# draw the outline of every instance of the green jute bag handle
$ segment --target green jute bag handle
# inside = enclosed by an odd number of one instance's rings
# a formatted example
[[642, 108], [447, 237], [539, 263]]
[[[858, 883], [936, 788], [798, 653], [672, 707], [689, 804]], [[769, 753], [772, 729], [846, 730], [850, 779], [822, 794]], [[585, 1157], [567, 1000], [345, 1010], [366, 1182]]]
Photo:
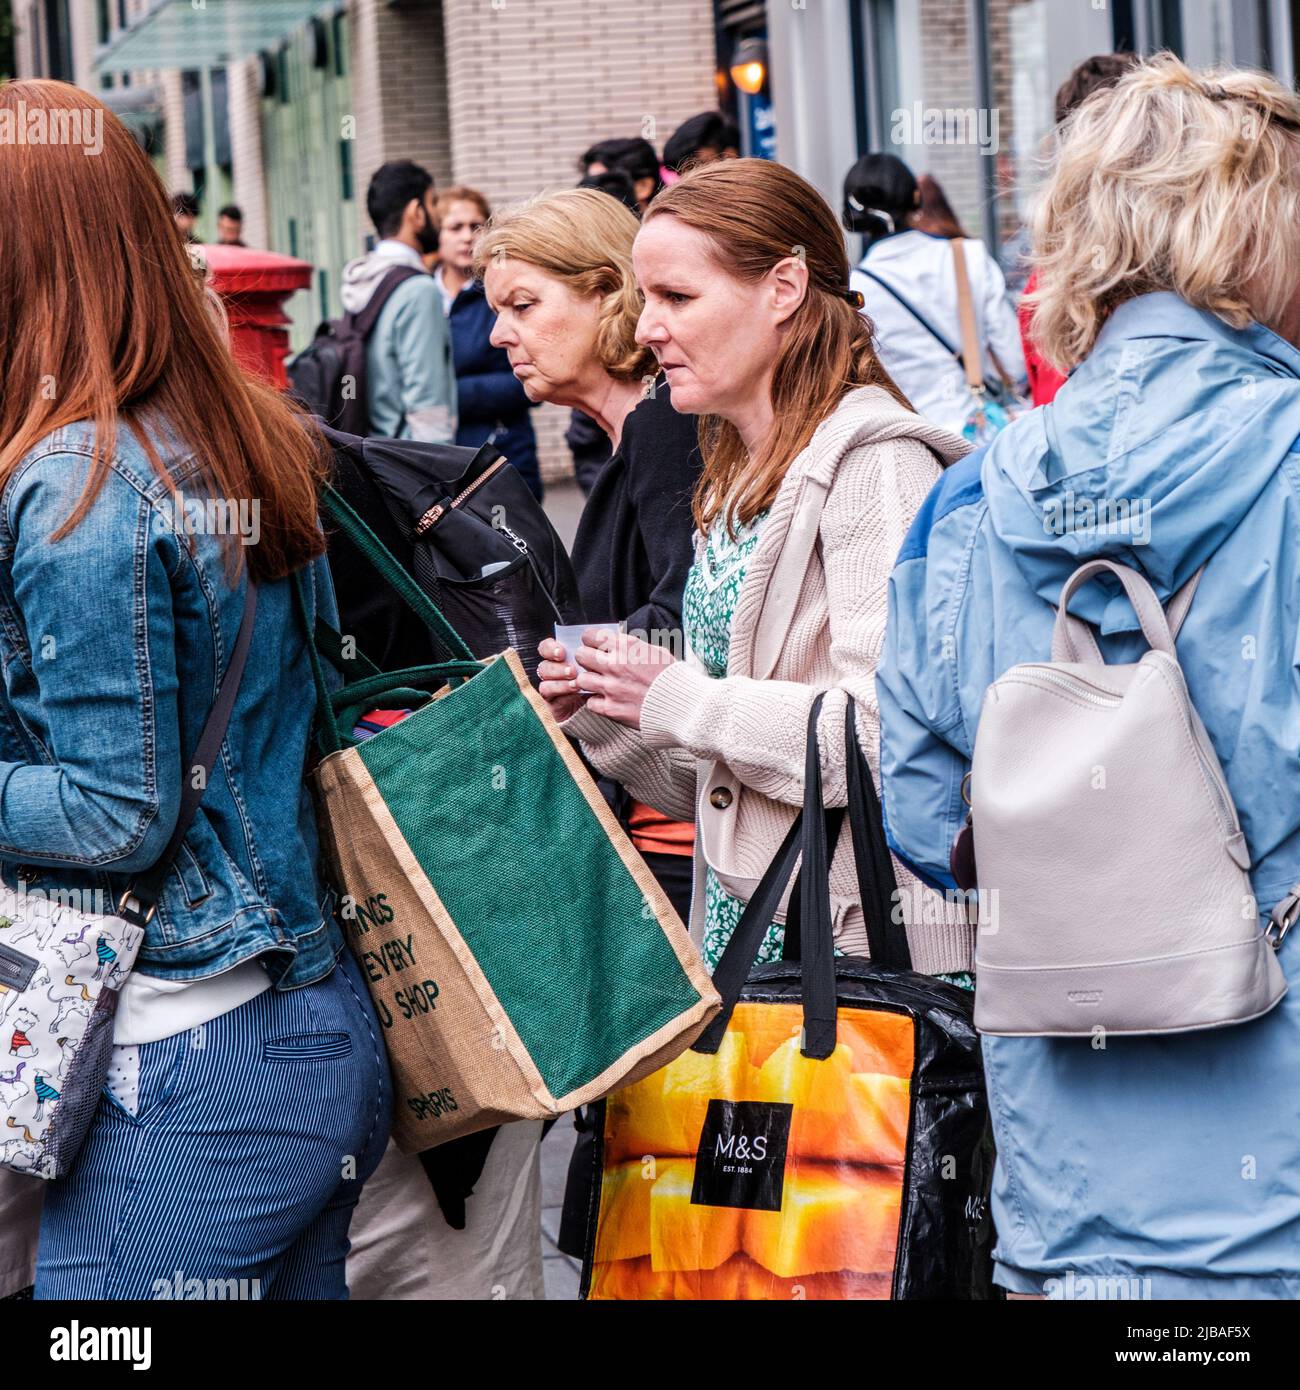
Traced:
[[[359, 651], [352, 659], [343, 655], [343, 636], [322, 619], [311, 620], [313, 604], [308, 601], [305, 566], [294, 575], [294, 596], [304, 623], [317, 698], [318, 738], [324, 752], [331, 753], [356, 744], [343, 730], [351, 728], [366, 705], [379, 697], [397, 695], [409, 700], [432, 698], [432, 690], [445, 683], [454, 685], [484, 669], [442, 613], [351, 506], [336, 490], [327, 485], [321, 494], [321, 510], [334, 521], [397, 594], [430, 629], [439, 645], [453, 657], [451, 661], [383, 673]], [[329, 692], [321, 662], [322, 650], [348, 680], [338, 691]]]
[[[487, 664], [476, 660], [446, 662], [385, 673], [376, 671], [331, 692], [327, 687], [306, 587], [306, 568], [294, 573], [294, 596], [307, 636], [306, 644], [317, 697], [318, 741], [326, 755], [355, 745], [357, 741], [343, 732], [353, 726], [363, 709], [379, 697], [398, 695], [411, 702], [432, 698], [432, 692], [444, 683], [453, 685], [478, 673]], [[363, 658], [361, 663], [347, 662], [352, 669], [375, 668]], [[325, 630], [334, 632], [326, 623]]]

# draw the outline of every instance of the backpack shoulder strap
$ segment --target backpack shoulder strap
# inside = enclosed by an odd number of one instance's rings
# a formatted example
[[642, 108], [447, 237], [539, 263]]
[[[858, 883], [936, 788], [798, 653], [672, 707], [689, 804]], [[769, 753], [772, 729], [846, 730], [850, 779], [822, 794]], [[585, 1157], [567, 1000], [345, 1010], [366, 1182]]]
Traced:
[[1172, 595], [1165, 609], [1171, 635], [1176, 639], [1190, 609], [1199, 582], [1206, 566], [1202, 565], [1192, 575], [1181, 588]]
[[380, 314], [394, 291], [404, 282], [414, 276], [426, 273], [411, 266], [395, 266], [387, 272], [376, 287], [368, 303], [356, 314], [348, 316], [354, 331], [364, 338], [368, 337], [373, 330]]
[[[1162, 644], [1152, 640], [1151, 628], [1160, 626], [1154, 617], [1158, 607], [1154, 592], [1146, 579], [1130, 567], [1107, 559], [1082, 564], [1071, 577], [1063, 590], [1053, 637], [1052, 661], [1106, 663], [1089, 623], [1067, 612], [1068, 597], [1078, 583], [1103, 570], [1108, 570], [1121, 580], [1138, 616], [1145, 635], [1154, 648]], [[1204, 568], [1203, 564], [1168, 601], [1163, 610], [1171, 650], [1189, 611]]]

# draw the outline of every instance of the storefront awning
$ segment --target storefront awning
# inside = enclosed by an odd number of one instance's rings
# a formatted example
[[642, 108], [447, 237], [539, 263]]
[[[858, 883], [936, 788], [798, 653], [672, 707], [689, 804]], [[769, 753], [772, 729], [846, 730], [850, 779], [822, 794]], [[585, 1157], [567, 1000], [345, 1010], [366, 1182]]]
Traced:
[[164, 118], [162, 93], [153, 86], [132, 86], [103, 89], [98, 94], [106, 106], [119, 117], [146, 151], [152, 153], [160, 144]]
[[205, 0], [197, 5], [191, 0], [154, 0], [146, 14], [100, 49], [94, 66], [99, 73], [218, 67], [279, 46], [294, 30], [316, 16], [327, 16], [341, 9], [340, 0]]

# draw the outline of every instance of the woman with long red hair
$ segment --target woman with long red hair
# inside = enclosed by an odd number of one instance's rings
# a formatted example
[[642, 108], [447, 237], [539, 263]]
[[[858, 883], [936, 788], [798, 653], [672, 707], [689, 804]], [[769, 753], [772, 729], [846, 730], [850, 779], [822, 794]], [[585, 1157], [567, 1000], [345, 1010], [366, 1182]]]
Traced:
[[[0, 893], [100, 894], [113, 911], [138, 877], [160, 863], [179, 817], [183, 789], [202, 776], [203, 797], [149, 915], [135, 968], [120, 987], [109, 1081], [70, 1175], [46, 1186], [35, 1293], [43, 1298], [177, 1298], [237, 1279], [244, 1297], [342, 1298], [349, 1215], [384, 1146], [392, 1097], [375, 1018], [316, 871], [316, 831], [302, 779], [313, 699], [303, 620], [294, 606], [294, 572], [307, 566], [308, 590], [327, 619], [335, 613], [315, 504], [324, 461], [313, 437], [279, 394], [239, 371], [208, 312], [158, 177], [125, 128], [88, 93], [63, 83], [22, 81], [0, 86], [0, 129], [34, 122], [59, 139], [0, 146], [0, 663]], [[257, 587], [251, 645], [224, 737], [206, 775], [195, 747], [230, 661], [251, 583]], [[91, 127], [95, 145], [72, 139]]]

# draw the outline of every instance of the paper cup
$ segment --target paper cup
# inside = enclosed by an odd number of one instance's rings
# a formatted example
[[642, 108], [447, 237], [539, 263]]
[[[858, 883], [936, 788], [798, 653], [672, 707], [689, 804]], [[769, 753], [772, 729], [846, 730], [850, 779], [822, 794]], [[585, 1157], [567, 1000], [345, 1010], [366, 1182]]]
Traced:
[[554, 638], [564, 649], [563, 661], [576, 667], [579, 691], [590, 693], [590, 688], [583, 683], [585, 676], [584, 668], [574, 659], [574, 653], [582, 644], [582, 633], [593, 629], [618, 633], [623, 629], [619, 622], [594, 622], [571, 625], [554, 625]]

